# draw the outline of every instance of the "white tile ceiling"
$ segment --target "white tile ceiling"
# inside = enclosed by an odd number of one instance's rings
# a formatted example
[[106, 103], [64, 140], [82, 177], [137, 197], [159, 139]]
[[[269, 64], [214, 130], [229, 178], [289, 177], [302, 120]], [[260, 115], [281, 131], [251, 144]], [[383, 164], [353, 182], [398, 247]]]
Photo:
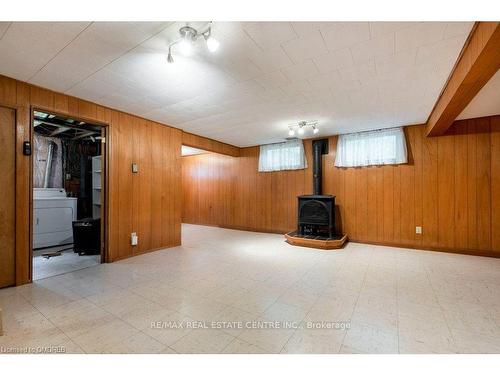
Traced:
[[[16, 23], [0, 22], [0, 73], [15, 78], [89, 100], [177, 127], [187, 131], [239, 146], [246, 146], [283, 140], [287, 135], [287, 125], [302, 120], [319, 120], [320, 136], [425, 122], [451, 70], [472, 27], [472, 22], [224, 22], [213, 24], [213, 34], [220, 42], [220, 50], [211, 55], [199, 39], [192, 57], [184, 57], [174, 48], [175, 64], [166, 64], [166, 54], [169, 41], [176, 39], [181, 22]], [[195, 27], [203, 27], [205, 23], [189, 23]]]

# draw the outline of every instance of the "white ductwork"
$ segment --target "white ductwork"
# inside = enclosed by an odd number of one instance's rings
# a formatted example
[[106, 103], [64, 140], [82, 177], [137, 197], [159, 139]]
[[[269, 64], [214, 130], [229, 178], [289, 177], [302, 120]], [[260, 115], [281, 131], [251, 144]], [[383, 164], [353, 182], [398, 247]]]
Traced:
[[52, 162], [54, 151], [55, 146], [56, 148], [56, 144], [54, 142], [50, 141], [48, 145], [48, 148], [46, 165], [45, 174], [44, 172], [43, 188], [47, 188], [49, 187], [49, 183], [52, 166]]

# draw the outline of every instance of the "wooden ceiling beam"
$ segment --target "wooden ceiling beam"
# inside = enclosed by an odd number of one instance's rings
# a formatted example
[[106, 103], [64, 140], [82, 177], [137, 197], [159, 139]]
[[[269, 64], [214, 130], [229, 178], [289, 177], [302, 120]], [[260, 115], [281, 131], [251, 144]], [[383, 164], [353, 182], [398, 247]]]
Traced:
[[500, 22], [477, 22], [474, 27], [451, 74], [427, 121], [427, 136], [433, 136], [443, 135], [481, 89], [500, 68]]

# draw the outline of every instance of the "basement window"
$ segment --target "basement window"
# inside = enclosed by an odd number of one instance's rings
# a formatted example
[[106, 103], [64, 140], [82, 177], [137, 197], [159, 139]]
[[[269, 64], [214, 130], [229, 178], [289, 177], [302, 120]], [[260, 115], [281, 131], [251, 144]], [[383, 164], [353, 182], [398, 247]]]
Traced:
[[381, 165], [402, 164], [407, 162], [407, 150], [405, 137], [403, 128], [384, 129], [380, 130], [356, 133], [340, 135], [338, 141], [335, 164], [338, 167], [355, 167]]
[[299, 139], [294, 139], [286, 142], [264, 145], [260, 145], [259, 166], [258, 172], [266, 172], [286, 170], [294, 170], [307, 168], [307, 163], [304, 152], [303, 142]]

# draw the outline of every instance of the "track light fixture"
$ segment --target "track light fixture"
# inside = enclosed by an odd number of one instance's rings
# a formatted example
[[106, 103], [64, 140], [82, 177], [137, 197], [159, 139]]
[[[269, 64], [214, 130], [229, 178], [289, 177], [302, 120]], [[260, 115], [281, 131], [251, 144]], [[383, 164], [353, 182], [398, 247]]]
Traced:
[[185, 26], [179, 29], [180, 38], [174, 41], [169, 44], [168, 50], [167, 63], [173, 63], [174, 61], [172, 53], [172, 47], [178, 43], [180, 50], [183, 55], [188, 55], [192, 53], [193, 47], [194, 42], [201, 36], [203, 36], [208, 50], [213, 53], [218, 49], [220, 44], [212, 35], [212, 22], [210, 22], [207, 28], [203, 31], [199, 31], [194, 28], [190, 26]]
[[304, 134], [307, 127], [311, 127], [313, 131], [314, 135], [319, 133], [318, 122], [316, 121], [306, 122], [308, 121], [301, 121], [296, 124], [289, 125], [288, 127], [289, 129], [288, 134], [290, 137], [294, 137], [296, 130], [299, 135], [303, 135]]

